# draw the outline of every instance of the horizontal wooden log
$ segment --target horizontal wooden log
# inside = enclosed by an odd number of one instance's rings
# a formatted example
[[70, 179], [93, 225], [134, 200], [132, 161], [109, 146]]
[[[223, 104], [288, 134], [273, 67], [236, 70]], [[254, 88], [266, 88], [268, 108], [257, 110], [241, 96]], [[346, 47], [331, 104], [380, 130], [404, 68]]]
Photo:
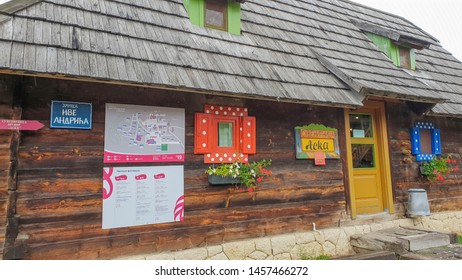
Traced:
[[435, 199], [429, 199], [429, 204], [431, 212], [435, 212], [456, 211], [460, 211], [460, 207], [462, 204], [462, 196], [458, 196], [460, 197], [443, 198]]
[[5, 226], [6, 224], [7, 211], [7, 207], [8, 203], [7, 204], [7, 199], [0, 199], [0, 228]]
[[62, 147], [56, 148], [50, 148], [44, 149], [39, 147], [35, 147], [31, 150], [23, 150], [21, 147], [19, 151], [19, 156], [21, 159], [18, 169], [20, 170], [27, 169], [50, 168], [78, 168], [84, 166], [88, 168], [100, 168], [102, 171], [103, 147], [89, 147], [77, 146], [75, 147], [66, 147], [64, 150]]
[[51, 130], [49, 120], [46, 121], [41, 121], [45, 126], [41, 130], [30, 132], [24, 132], [21, 143], [21, 147], [33, 147], [60, 146], [78, 146], [82, 145], [82, 139], [85, 139], [85, 146], [104, 146], [104, 123], [97, 123], [93, 122], [91, 130], [86, 130], [52, 129]]
[[[0, 105], [0, 118], [5, 119], [10, 119], [13, 113], [13, 111], [12, 106], [8, 104], [8, 105], [1, 102]], [[2, 101], [4, 101], [3, 99]]]
[[54, 242], [46, 244], [30, 244], [26, 259], [109, 259], [117, 256], [178, 250], [197, 247], [253, 237], [284, 233], [290, 228], [294, 231], [310, 230], [314, 221], [320, 228], [332, 226], [338, 219], [338, 213], [329, 213], [327, 214], [315, 215], [303, 214], [298, 216], [257, 220], [248, 220], [230, 225], [212, 225], [182, 229], [175, 229], [159, 232], [137, 232], [131, 231], [127, 234], [112, 235], [111, 238], [99, 237], [72, 241]]
[[[185, 220], [180, 223], [171, 223], [104, 230], [101, 227], [101, 213], [89, 216], [86, 220], [78, 219], [71, 222], [66, 221], [26, 223], [31, 221], [24, 221], [25, 217], [20, 217], [21, 225], [21, 232], [30, 236], [29, 244], [42, 243], [49, 243], [67, 241], [75, 239], [106, 236], [109, 238], [113, 235], [123, 235], [132, 233], [155, 232], [159, 232], [168, 231], [176, 229], [185, 229], [193, 227], [213, 225], [227, 225], [231, 226], [244, 221], [255, 221], [263, 219], [272, 219], [295, 216], [313, 214], [321, 214], [336, 213], [335, 215], [345, 210], [345, 203], [333, 203], [323, 200], [306, 203], [292, 203], [276, 208], [272, 205], [260, 206], [240, 207], [236, 209], [219, 209], [185, 212]], [[56, 235], [57, 230], [60, 234]]]
[[[59, 208], [65, 211], [71, 211], [76, 207], [85, 207], [80, 210], [88, 209], [84, 205], [88, 206], [97, 205], [101, 205], [102, 179], [91, 177], [76, 179], [80, 176], [78, 173], [68, 178], [58, 173], [54, 173], [49, 172], [49, 174], [53, 174], [50, 178], [39, 181], [31, 179], [25, 180], [21, 180], [18, 189], [20, 196], [19, 207], [23, 216], [31, 212], [45, 214], [39, 209], [45, 209], [49, 211]], [[322, 185], [313, 185], [308, 179], [304, 179], [302, 184], [297, 181], [293, 182], [289, 180], [283, 186], [279, 180], [275, 178], [274, 182], [268, 181], [259, 188], [258, 204], [283, 203], [287, 202], [304, 200], [308, 201], [316, 199], [325, 198], [336, 200], [344, 200], [344, 191], [342, 181], [324, 181]], [[223, 207], [228, 195], [228, 190], [231, 186], [219, 187], [213, 186], [202, 186], [202, 188], [196, 188], [186, 189], [185, 193], [186, 197], [186, 210]], [[79, 202], [76, 206], [71, 202], [77, 199]], [[292, 178], [297, 178], [296, 174]], [[89, 200], [89, 202], [84, 202], [84, 200]]]

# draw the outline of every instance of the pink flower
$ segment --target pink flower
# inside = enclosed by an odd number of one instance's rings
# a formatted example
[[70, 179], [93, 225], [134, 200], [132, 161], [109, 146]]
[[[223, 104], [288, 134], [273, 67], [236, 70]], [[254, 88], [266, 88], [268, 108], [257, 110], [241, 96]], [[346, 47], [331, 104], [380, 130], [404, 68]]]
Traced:
[[438, 178], [439, 181], [443, 181], [445, 179], [440, 175], [442, 174], [438, 174], [437, 180]]
[[253, 187], [249, 187], [248, 190], [248, 192], [252, 193], [253, 191], [254, 193], [254, 188]]
[[258, 177], [257, 180], [257, 182], [261, 182], [262, 181], [262, 177]]

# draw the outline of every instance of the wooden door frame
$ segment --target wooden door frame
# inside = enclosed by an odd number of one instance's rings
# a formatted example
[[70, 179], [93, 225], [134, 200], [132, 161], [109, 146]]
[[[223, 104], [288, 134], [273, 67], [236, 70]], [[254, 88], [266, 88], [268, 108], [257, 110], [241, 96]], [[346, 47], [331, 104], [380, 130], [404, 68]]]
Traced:
[[351, 137], [349, 136], [350, 126], [350, 119], [349, 117], [350, 113], [360, 113], [366, 110], [372, 110], [375, 114], [375, 126], [377, 130], [377, 144], [378, 142], [377, 150], [380, 172], [381, 174], [383, 201], [384, 208], [387, 209], [389, 214], [395, 213], [392, 189], [391, 171], [390, 164], [391, 166], [389, 151], [389, 146], [385, 108], [385, 103], [378, 101], [367, 101], [364, 107], [356, 110], [344, 109], [346, 153], [348, 174], [347, 174], [349, 186], [350, 209], [352, 218], [356, 218], [357, 214], [355, 195], [355, 190], [353, 182], [353, 170], [351, 141]]

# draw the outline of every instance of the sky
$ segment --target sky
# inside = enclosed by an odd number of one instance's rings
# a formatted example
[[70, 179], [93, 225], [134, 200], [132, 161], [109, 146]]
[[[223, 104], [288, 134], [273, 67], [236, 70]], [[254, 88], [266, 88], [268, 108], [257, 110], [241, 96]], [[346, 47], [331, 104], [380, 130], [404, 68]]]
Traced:
[[[457, 58], [462, 62], [462, 15], [462, 0], [352, 0], [352, 1], [372, 7], [401, 16], [409, 20], [439, 40], [444, 48], [453, 54]], [[0, 0], [0, 4], [9, 1], [7, 0]]]

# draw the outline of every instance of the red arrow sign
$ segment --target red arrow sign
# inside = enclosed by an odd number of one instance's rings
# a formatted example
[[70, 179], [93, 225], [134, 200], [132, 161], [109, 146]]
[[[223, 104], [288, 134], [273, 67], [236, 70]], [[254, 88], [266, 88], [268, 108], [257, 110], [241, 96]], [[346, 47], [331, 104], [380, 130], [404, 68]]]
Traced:
[[45, 126], [41, 123], [35, 120], [12, 120], [0, 119], [0, 130], [33, 130], [33, 131], [41, 129], [41, 128]]

